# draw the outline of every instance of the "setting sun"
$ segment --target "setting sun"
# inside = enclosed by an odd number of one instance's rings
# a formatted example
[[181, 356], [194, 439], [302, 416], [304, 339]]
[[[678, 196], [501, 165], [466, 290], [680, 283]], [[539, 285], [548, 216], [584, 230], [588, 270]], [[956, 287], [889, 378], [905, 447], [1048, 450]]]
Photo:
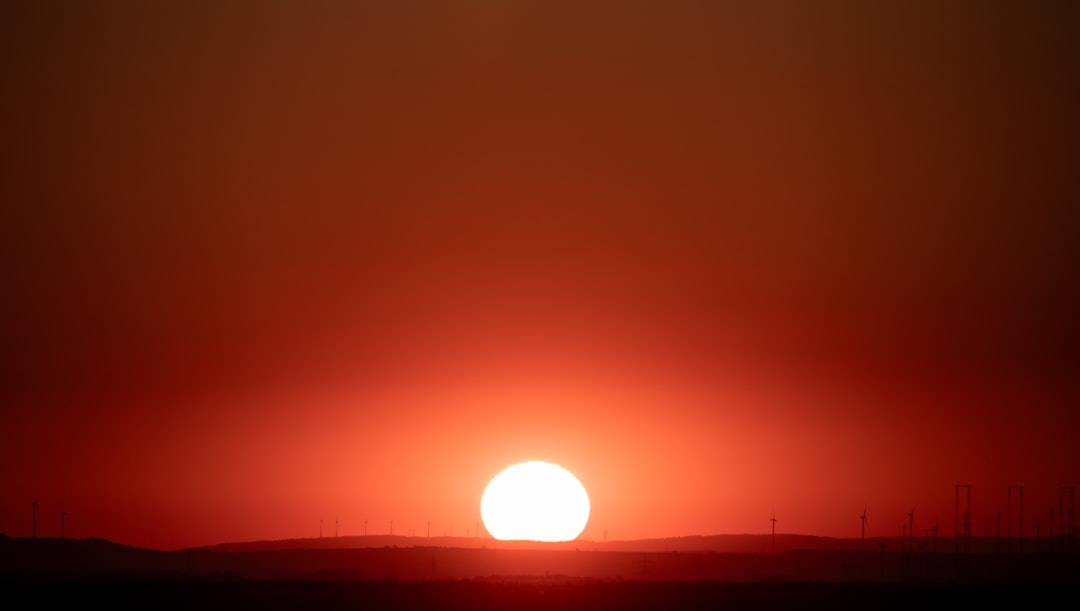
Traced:
[[572, 540], [579, 536], [588, 522], [590, 503], [585, 488], [573, 474], [558, 465], [540, 461], [531, 461], [510, 466], [494, 477], [485, 489], [481, 501], [481, 516], [487, 530], [494, 538], [502, 540], [527, 540], [551, 542]]

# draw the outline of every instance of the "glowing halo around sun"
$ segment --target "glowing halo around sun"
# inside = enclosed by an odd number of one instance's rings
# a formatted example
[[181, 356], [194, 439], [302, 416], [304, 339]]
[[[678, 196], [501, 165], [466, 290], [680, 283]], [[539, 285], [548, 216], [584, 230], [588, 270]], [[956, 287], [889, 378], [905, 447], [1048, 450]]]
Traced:
[[559, 465], [540, 461], [530, 461], [510, 466], [495, 476], [486, 487], [481, 499], [481, 517], [486, 528], [493, 538], [500, 540], [523, 540], [553, 542], [573, 540], [579, 536], [589, 520], [590, 503], [586, 490], [575, 476]]

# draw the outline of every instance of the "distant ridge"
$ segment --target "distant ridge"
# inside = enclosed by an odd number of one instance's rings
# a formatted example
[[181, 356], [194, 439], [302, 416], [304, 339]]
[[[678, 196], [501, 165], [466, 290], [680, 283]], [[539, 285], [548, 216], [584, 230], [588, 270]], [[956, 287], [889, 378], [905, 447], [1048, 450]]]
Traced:
[[[261, 551], [315, 549], [340, 549], [402, 547], [436, 547], [440, 548], [570, 550], [637, 552], [698, 552], [705, 551], [725, 553], [769, 553], [773, 550], [771, 534], [719, 534], [630, 540], [600, 541], [581, 539], [565, 542], [549, 543], [530, 541], [504, 541], [480, 537], [426, 537], [391, 535], [379, 535], [312, 538], [223, 543], [202, 548], [217, 551]], [[858, 550], [861, 544], [859, 538], [837, 538], [790, 534], [776, 534], [776, 552], [796, 550]], [[883, 542], [888, 549], [896, 551], [906, 549], [907, 539], [900, 537], [867, 538], [867, 546], [877, 551]], [[939, 551], [953, 542], [939, 538]]]
[[[218, 580], [419, 581], [472, 580], [502, 581], [541, 578], [622, 581], [742, 581], [796, 582], [801, 581], [942, 583], [962, 577], [965, 581], [987, 583], [1080, 583], [1080, 553], [1031, 550], [1023, 554], [986, 553], [956, 554], [944, 550], [907, 553], [896, 538], [892, 551], [881, 552], [879, 539], [876, 550], [858, 550], [859, 540], [785, 536], [785, 545], [809, 544], [813, 547], [774, 552], [752, 551], [770, 545], [772, 535], [723, 535], [609, 542], [574, 541], [564, 543], [504, 542], [474, 538], [369, 536], [239, 543], [203, 548], [163, 551], [132, 547], [98, 539], [15, 538], [0, 535], [0, 579], [46, 577], [101, 579], [177, 580], [192, 578]], [[723, 551], [723, 547], [751, 551]]]
[[[222, 552], [251, 552], [255, 551], [425, 547], [471, 549], [518, 549], [641, 552], [679, 552], [768, 553], [772, 552], [772, 539], [770, 534], [714, 534], [628, 540], [600, 541], [581, 539], [566, 542], [502, 541], [484, 537], [474, 537], [382, 535], [301, 538], [276, 540], [237, 541], [153, 552], [179, 552], [187, 550], [204, 550]], [[776, 552], [799, 550], [856, 550], [860, 548], [860, 538], [840, 538], [778, 533], [776, 537]], [[883, 543], [888, 551], [907, 550], [907, 537], [867, 537], [867, 549], [877, 551]], [[80, 541], [86, 545], [110, 546], [140, 550], [152, 550], [114, 542], [102, 538], [68, 539], [64, 541]], [[972, 550], [994, 549], [993, 538], [972, 537]], [[938, 537], [937, 551], [952, 552], [953, 537]], [[38, 537], [43, 545], [52, 545], [62, 540], [56, 538]], [[19, 541], [23, 539], [0, 533], [0, 540]], [[916, 552], [924, 542], [923, 537], [915, 537]]]

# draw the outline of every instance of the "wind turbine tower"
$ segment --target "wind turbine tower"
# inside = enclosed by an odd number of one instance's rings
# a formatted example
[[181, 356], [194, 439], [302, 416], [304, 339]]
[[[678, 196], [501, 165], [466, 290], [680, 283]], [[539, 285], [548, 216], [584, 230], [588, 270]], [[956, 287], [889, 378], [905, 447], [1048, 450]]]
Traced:
[[908, 519], [908, 528], [909, 548], [909, 552], [913, 552], [913, 537], [914, 531], [913, 524], [914, 510], [914, 505], [911, 510], [907, 513]]
[[36, 497], [32, 503], [33, 512], [32, 531], [32, 537], [36, 539], [37, 512], [38, 501]]
[[864, 511], [859, 517], [861, 521], [861, 549], [865, 552], [865, 534], [866, 528], [868, 524], [867, 511], [867, 506], [864, 505]]
[[65, 535], [65, 519], [68, 514], [62, 505], [62, 507], [60, 514], [61, 518], [60, 525], [60, 539], [63, 540]]
[[775, 540], [777, 519], [775, 517], [775, 511], [770, 519], [771, 525], [772, 553], [775, 554], [776, 549]]

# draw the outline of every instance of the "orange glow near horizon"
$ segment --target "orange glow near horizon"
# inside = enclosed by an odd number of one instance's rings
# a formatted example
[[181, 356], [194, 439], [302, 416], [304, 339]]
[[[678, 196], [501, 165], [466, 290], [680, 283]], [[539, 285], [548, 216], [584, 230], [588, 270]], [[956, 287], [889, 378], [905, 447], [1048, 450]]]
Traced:
[[570, 470], [588, 492], [589, 514], [578, 541], [770, 532], [774, 511], [780, 532], [858, 538], [863, 506], [873, 517], [866, 536], [897, 534], [914, 504], [917, 529], [952, 523], [955, 484], [970, 482], [975, 533], [1007, 511], [1006, 486], [1025, 483], [1025, 518], [1048, 520], [1060, 486], [1080, 483], [1075, 439], [1080, 438], [1080, 169], [1079, 2], [986, 2], [975, 19], [958, 3], [553, 2], [430, 2], [272, 3], [238, 0], [226, 3], [0, 3], [0, 466], [0, 534], [29, 537], [36, 497], [39, 536], [56, 536], [65, 510], [65, 536], [168, 549], [241, 541], [316, 537], [336, 516], [341, 536], [422, 533], [462, 536], [482, 520], [477, 500], [495, 472], [539, 457]]

